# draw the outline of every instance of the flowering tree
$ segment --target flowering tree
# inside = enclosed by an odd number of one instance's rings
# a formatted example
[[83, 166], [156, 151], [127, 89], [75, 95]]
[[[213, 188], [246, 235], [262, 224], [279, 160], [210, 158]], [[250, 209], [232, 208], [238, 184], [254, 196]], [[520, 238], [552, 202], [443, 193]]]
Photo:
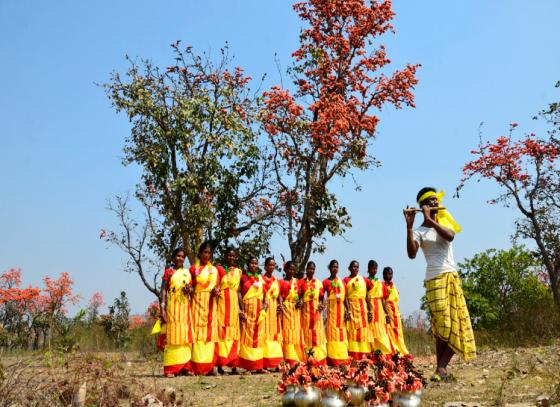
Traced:
[[96, 322], [98, 318], [100, 309], [104, 304], [104, 299], [102, 293], [96, 291], [92, 296], [88, 302], [87, 313], [88, 311], [88, 320], [90, 324]]
[[380, 71], [390, 63], [383, 45], [373, 43], [392, 28], [391, 21], [394, 15], [390, 1], [344, 0], [307, 0], [295, 4], [294, 9], [307, 26], [300, 34], [300, 46], [293, 54], [294, 64], [289, 71], [295, 86], [295, 91], [276, 86], [264, 93], [265, 108], [262, 114], [262, 122], [274, 148], [273, 163], [283, 205], [284, 231], [287, 236], [292, 258], [300, 272], [313, 251], [324, 251], [323, 236], [327, 232], [333, 235], [342, 235], [351, 222], [346, 208], [340, 205], [329, 187], [335, 179], [345, 178], [352, 170], [364, 170], [378, 163], [367, 151], [373, 140], [379, 120], [374, 111], [387, 104], [400, 109], [404, 105], [414, 107], [413, 87], [418, 83], [415, 75], [418, 65], [410, 65], [387, 76]]
[[36, 313], [44, 316], [48, 324], [48, 344], [50, 350], [53, 331], [57, 322], [67, 314], [67, 305], [76, 304], [79, 300], [81, 296], [73, 294], [72, 287], [74, 283], [67, 272], [62, 272], [58, 279], [52, 279], [47, 276], [43, 278], [44, 286], [42, 293], [37, 299], [36, 308]]
[[102, 231], [101, 237], [123, 249], [130, 257], [128, 271], [138, 273], [147, 289], [159, 297], [160, 273], [170, 261], [171, 251], [179, 245], [183, 246], [189, 261], [194, 264], [199, 245], [207, 239], [220, 249], [229, 242], [243, 247], [248, 246], [259, 252], [266, 250], [277, 205], [273, 198], [274, 184], [265, 148], [259, 144], [259, 135], [254, 124], [257, 104], [255, 96], [249, 87], [250, 77], [246, 76], [241, 68], [229, 68], [231, 60], [225, 47], [222, 51], [222, 59], [216, 65], [205, 56], [196, 55], [190, 47], [182, 47], [178, 41], [172, 45], [175, 56], [174, 64], [162, 70], [148, 61], [137, 62], [129, 60], [131, 65], [124, 79], [116, 72], [105, 86], [107, 94], [117, 111], [124, 111], [132, 124], [132, 131], [125, 144], [125, 164], [138, 164], [142, 170], [142, 182], [137, 186], [136, 195], [145, 212], [144, 219], [134, 216], [127, 198], [117, 197], [109, 207], [117, 216], [122, 230], [115, 232]]
[[8, 347], [26, 345], [30, 335], [33, 316], [30, 311], [34, 308], [32, 306], [39, 296], [40, 290], [34, 287], [21, 288], [21, 270], [18, 268], [13, 268], [0, 275], [0, 345]]
[[[536, 244], [540, 256], [548, 274], [555, 303], [560, 313], [560, 145], [555, 137], [555, 129], [550, 133], [548, 138], [541, 139], [532, 134], [527, 135], [519, 140], [514, 140], [512, 134], [518, 123], [511, 123], [508, 137], [500, 137], [494, 142], [481, 142], [476, 150], [471, 152], [477, 157], [463, 167], [464, 176], [457, 191], [463, 187], [465, 182], [471, 178], [492, 180], [501, 188], [502, 194], [489, 202], [494, 203], [502, 202], [505, 206], [515, 205], [522, 217], [516, 221], [516, 235], [523, 238], [532, 239]], [[560, 129], [560, 121], [556, 121], [556, 127]], [[551, 112], [557, 112], [551, 105]], [[546, 118], [550, 116], [543, 112]]]

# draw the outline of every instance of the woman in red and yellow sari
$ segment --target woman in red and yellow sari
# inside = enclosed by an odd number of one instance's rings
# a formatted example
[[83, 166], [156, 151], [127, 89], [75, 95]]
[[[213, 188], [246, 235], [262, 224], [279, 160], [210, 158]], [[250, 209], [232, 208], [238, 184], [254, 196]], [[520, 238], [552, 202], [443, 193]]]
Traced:
[[231, 374], [235, 374], [238, 361], [238, 355], [240, 334], [239, 313], [239, 304], [238, 293], [242, 271], [236, 267], [237, 257], [236, 251], [232, 248], [228, 248], [225, 254], [226, 265], [220, 283], [220, 295], [218, 301], [218, 324], [219, 346], [219, 353], [217, 363], [219, 374], [224, 374], [223, 366], [232, 367]]
[[161, 319], [164, 325], [162, 330], [165, 334], [165, 343], [163, 359], [164, 369], [164, 376], [173, 377], [180, 374], [185, 374], [191, 372], [191, 350], [193, 339], [190, 299], [192, 292], [192, 281], [190, 273], [184, 268], [185, 252], [181, 248], [174, 250], [172, 257], [173, 261], [173, 267], [166, 270], [163, 276], [161, 310]]
[[386, 321], [386, 314], [384, 310], [386, 306], [385, 301], [383, 298], [383, 282], [379, 280], [376, 276], [378, 269], [378, 263], [371, 259], [368, 263], [368, 277], [372, 286], [368, 293], [372, 305], [373, 317], [369, 324], [369, 330], [370, 336], [369, 340], [372, 352], [379, 351], [384, 354], [393, 354], [394, 352], [388, 333]]
[[241, 278], [239, 293], [241, 297], [240, 307], [241, 329], [239, 359], [239, 367], [249, 371], [263, 372], [264, 343], [265, 339], [265, 323], [267, 306], [267, 302], [264, 293], [264, 280], [260, 274], [257, 257], [252, 256], [249, 258], [247, 272]]
[[350, 276], [343, 279], [346, 289], [346, 306], [347, 312], [346, 316], [347, 322], [348, 346], [348, 353], [351, 358], [356, 359], [361, 359], [367, 357], [370, 351], [368, 322], [372, 319], [371, 303], [367, 294], [371, 287], [371, 282], [363, 276], [358, 275], [359, 269], [359, 263], [353, 259], [349, 266]]
[[313, 349], [313, 356], [316, 360], [318, 364], [326, 365], [327, 351], [327, 345], [322, 314], [324, 307], [324, 293], [322, 281], [314, 277], [316, 266], [314, 262], [308, 261], [306, 268], [306, 274], [305, 278], [300, 280], [303, 303], [301, 314], [304, 347], [306, 356]]
[[217, 301], [220, 291], [219, 287], [221, 275], [225, 273], [221, 267], [217, 268], [211, 264], [212, 248], [210, 244], [206, 242], [199, 247], [198, 258], [196, 264], [191, 266], [190, 270], [193, 280], [194, 292], [192, 302], [193, 326], [194, 338], [192, 360], [192, 369], [195, 374], [200, 375], [204, 375], [212, 373], [218, 357], [218, 326]]
[[282, 298], [280, 295], [280, 282], [273, 274], [276, 264], [272, 257], [265, 258], [265, 273], [263, 277], [265, 284], [265, 294], [268, 306], [265, 325], [264, 359], [263, 366], [266, 369], [277, 369], [283, 359], [282, 344], [282, 328], [281, 324]]
[[398, 305], [399, 299], [399, 293], [393, 281], [393, 271], [391, 267], [385, 267], [383, 270], [383, 276], [384, 280], [383, 285], [383, 298], [385, 299], [387, 310], [387, 320], [389, 336], [395, 352], [398, 352], [402, 355], [406, 355], [409, 353], [406, 347], [403, 332], [400, 310]]
[[301, 314], [300, 309], [302, 305], [300, 287], [298, 281], [294, 276], [296, 269], [295, 264], [290, 260], [284, 265], [285, 278], [282, 282], [281, 287], [281, 295], [283, 300], [282, 307], [282, 325], [283, 351], [284, 359], [288, 365], [292, 366], [296, 363], [304, 360], [304, 356], [303, 343], [301, 331]]
[[337, 366], [348, 360], [348, 353], [347, 336], [345, 322], [345, 302], [346, 290], [342, 279], [337, 276], [339, 265], [336, 260], [332, 260], [329, 264], [330, 278], [323, 280], [323, 287], [327, 297], [328, 310], [327, 313], [326, 338], [327, 342], [327, 364], [330, 366]]

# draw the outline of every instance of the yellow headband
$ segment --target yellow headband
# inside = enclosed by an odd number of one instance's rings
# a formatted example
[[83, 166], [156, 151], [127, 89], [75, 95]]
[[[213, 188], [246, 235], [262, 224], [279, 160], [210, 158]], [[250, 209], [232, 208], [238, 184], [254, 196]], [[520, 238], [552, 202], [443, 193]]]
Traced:
[[443, 197], [445, 194], [443, 190], [441, 191], [436, 193], [435, 191], [429, 191], [420, 196], [419, 200], [418, 201], [418, 205], [421, 206], [421, 202], [431, 197], [436, 196], [440, 204]]
[[[452, 230], [456, 233], [458, 233], [461, 231], [461, 227], [457, 223], [450, 213], [445, 209], [443, 210], [439, 210], [436, 215], [437, 221], [439, 224]], [[442, 199], [445, 194], [443, 190], [436, 193], [433, 191], [429, 191], [420, 196], [418, 202], [419, 207], [423, 201], [433, 196], [437, 197], [438, 203], [441, 203]]]

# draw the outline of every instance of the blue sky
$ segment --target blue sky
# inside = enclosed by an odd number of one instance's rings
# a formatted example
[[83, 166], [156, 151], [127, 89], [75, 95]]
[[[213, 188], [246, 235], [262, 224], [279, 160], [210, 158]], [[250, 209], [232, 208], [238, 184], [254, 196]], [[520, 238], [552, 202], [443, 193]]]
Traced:
[[[177, 39], [215, 55], [227, 40], [236, 60], [254, 78], [268, 72], [270, 85], [278, 80], [274, 56], [275, 52], [284, 68], [297, 44], [300, 23], [289, 2], [245, 0], [171, 1], [63, 1], [0, 1], [0, 118], [0, 230], [0, 271], [21, 266], [25, 283], [39, 284], [44, 275], [56, 276], [64, 270], [70, 273], [85, 303], [94, 291], [102, 291], [107, 302], [126, 289], [134, 310], [141, 313], [152, 298], [136, 276], [122, 272], [125, 257], [115, 248], [108, 248], [99, 238], [100, 228], [111, 228], [116, 221], [104, 206], [112, 195], [133, 189], [139, 175], [138, 169], [121, 166], [123, 140], [130, 128], [125, 116], [115, 114], [102, 90], [94, 84], [107, 81], [112, 70], [125, 71], [124, 55], [144, 57], [167, 67], [173, 59], [169, 45]], [[356, 193], [350, 178], [334, 188], [349, 209], [354, 226], [344, 238], [329, 239], [327, 254], [314, 257], [321, 277], [327, 276], [326, 265], [331, 258], [338, 258], [344, 268], [354, 258], [364, 266], [370, 258], [394, 268], [404, 313], [418, 309], [425, 263], [421, 256], [412, 262], [406, 258], [404, 224], [400, 208], [413, 203], [418, 189], [429, 184], [448, 191], [446, 203], [465, 230], [454, 242], [457, 261], [491, 247], [508, 248], [515, 214], [512, 210], [485, 204], [497, 191], [488, 183], [470, 183], [458, 200], [451, 198], [471, 149], [476, 146], [480, 121], [487, 139], [504, 135], [510, 122], [520, 122], [519, 131], [542, 131], [541, 125], [530, 120], [533, 115], [560, 96], [554, 85], [560, 78], [560, 55], [557, 51], [557, 17], [560, 13], [560, 3], [554, 0], [522, 1], [518, 0], [422, 1], [394, 0], [396, 34], [383, 39], [396, 68], [408, 62], [422, 64], [416, 95], [417, 109], [387, 110], [380, 112], [381, 123], [373, 151], [383, 167], [355, 176], [363, 190]], [[273, 254], [288, 254], [283, 237], [274, 237]]]

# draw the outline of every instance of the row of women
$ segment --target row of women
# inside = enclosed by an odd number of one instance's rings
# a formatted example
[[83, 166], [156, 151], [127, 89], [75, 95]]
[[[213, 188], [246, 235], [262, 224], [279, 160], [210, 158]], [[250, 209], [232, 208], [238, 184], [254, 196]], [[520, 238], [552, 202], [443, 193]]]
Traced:
[[352, 358], [360, 359], [377, 350], [385, 354], [408, 353], [404, 341], [398, 304], [399, 294], [392, 280], [393, 271], [389, 268], [383, 269], [383, 281], [376, 278], [377, 263], [371, 260], [368, 265], [368, 278], [359, 275], [359, 263], [353, 260], [348, 267], [349, 275], [344, 278], [338, 277], [339, 265], [335, 259], [329, 263], [330, 277], [322, 281], [314, 277], [315, 265], [312, 261], [307, 264], [305, 275], [299, 279], [295, 277], [296, 267], [290, 260], [284, 266], [285, 280], [280, 280], [273, 275], [276, 265], [272, 258], [266, 258], [264, 275], [260, 272], [257, 257], [250, 257], [245, 271], [236, 267], [237, 257], [235, 249], [229, 249], [225, 255], [226, 266], [214, 266], [211, 261], [213, 248], [205, 242], [200, 248], [196, 263], [188, 269], [184, 268], [185, 252], [178, 248], [173, 254], [173, 267], [166, 270], [163, 278], [162, 323], [159, 344], [164, 350], [164, 373], [167, 377], [182, 374], [215, 374], [215, 366], [221, 374], [224, 367], [230, 367], [235, 374], [237, 367], [256, 372], [277, 368], [283, 360], [292, 365], [312, 355], [319, 364], [337, 365]]

